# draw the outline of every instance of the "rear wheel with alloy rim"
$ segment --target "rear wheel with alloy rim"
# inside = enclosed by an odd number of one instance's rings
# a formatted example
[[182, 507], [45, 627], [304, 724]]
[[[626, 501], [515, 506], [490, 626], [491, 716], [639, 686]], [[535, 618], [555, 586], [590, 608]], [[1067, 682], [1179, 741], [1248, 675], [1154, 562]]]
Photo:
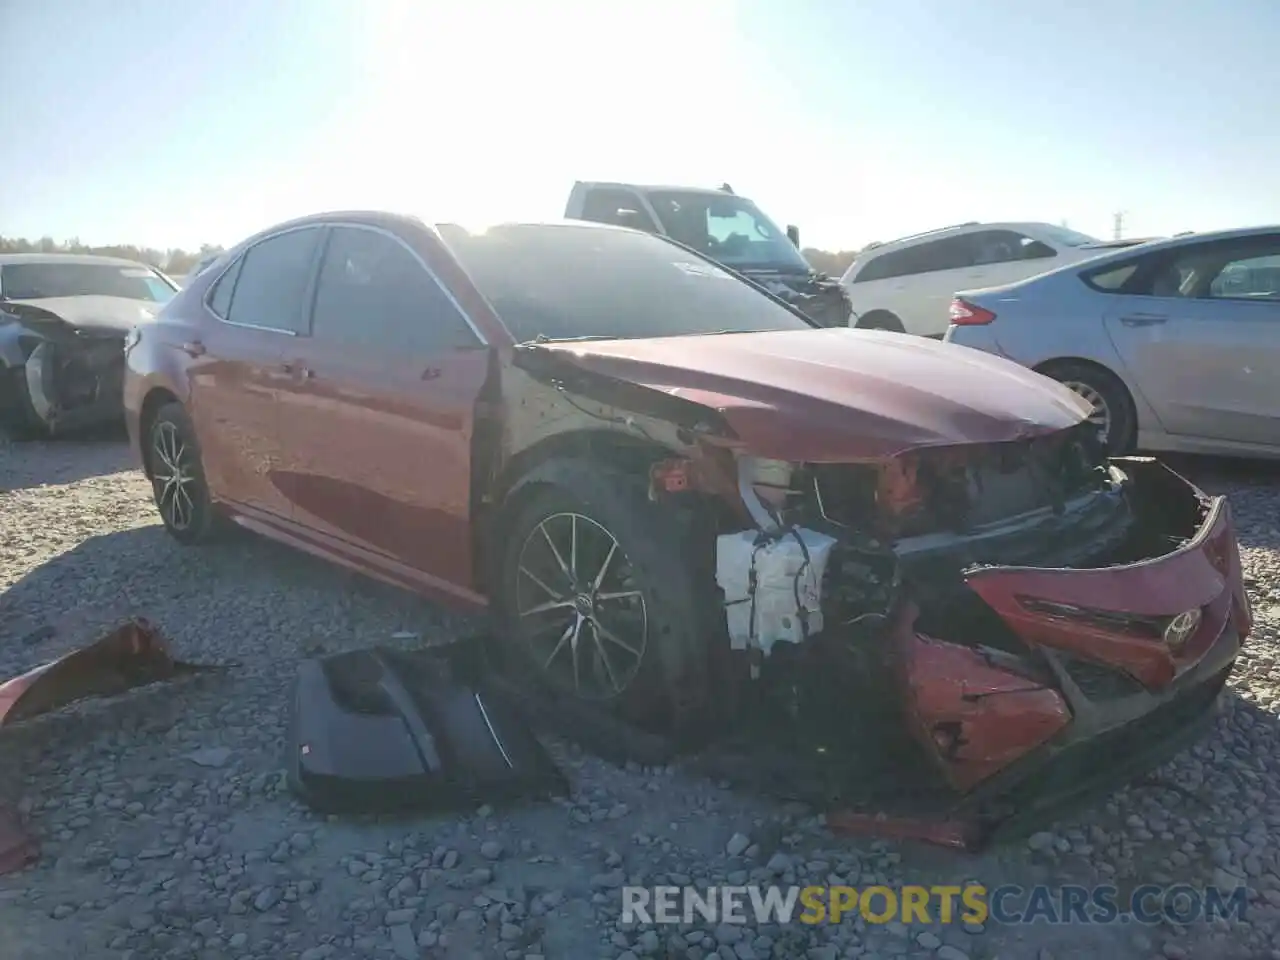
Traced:
[[179, 403], [168, 403], [159, 410], [149, 425], [145, 458], [147, 475], [152, 485], [154, 498], [166, 530], [181, 543], [191, 545], [210, 540], [217, 533], [218, 517], [209, 496], [199, 450], [189, 418]]

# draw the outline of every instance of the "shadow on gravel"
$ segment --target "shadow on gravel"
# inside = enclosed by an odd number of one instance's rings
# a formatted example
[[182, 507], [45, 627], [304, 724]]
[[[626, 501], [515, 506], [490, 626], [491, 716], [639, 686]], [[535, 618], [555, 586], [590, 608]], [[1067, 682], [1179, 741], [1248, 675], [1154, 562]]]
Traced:
[[0, 594], [0, 671], [27, 668], [62, 651], [47, 646], [48, 627], [71, 608], [104, 605], [116, 613], [148, 617], [172, 642], [175, 656], [195, 655], [183, 641], [246, 644], [252, 652], [251, 632], [297, 639], [299, 652], [314, 653], [333, 648], [375, 644], [399, 637], [399, 630], [428, 644], [475, 628], [475, 621], [400, 588], [388, 585], [286, 546], [235, 528], [224, 541], [197, 548], [181, 547], [156, 524], [91, 537], [28, 572]]
[[10, 492], [47, 485], [62, 485], [137, 468], [137, 464], [122, 428], [118, 431], [102, 431], [50, 441], [0, 442], [0, 493]]

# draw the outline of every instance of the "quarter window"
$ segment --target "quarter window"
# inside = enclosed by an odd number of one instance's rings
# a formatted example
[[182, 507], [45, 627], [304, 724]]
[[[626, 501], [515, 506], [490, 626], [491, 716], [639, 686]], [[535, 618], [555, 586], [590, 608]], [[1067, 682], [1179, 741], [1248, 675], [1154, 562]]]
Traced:
[[[289, 231], [260, 241], [246, 251], [232, 281], [234, 288], [229, 294], [230, 304], [226, 319], [233, 323], [274, 330], [300, 332], [305, 330], [305, 300], [317, 244], [321, 231], [317, 226]], [[221, 287], [231, 275], [230, 270], [219, 282], [219, 289], [214, 291], [211, 307], [220, 297]]]
[[242, 256], [234, 262], [215, 283], [209, 295], [209, 307], [218, 316], [224, 319], [228, 318], [235, 285], [243, 260]]
[[313, 336], [323, 340], [390, 355], [408, 351], [429, 351], [476, 346], [478, 339], [443, 288], [401, 242], [381, 232], [351, 227], [333, 227], [317, 286], [312, 325]]

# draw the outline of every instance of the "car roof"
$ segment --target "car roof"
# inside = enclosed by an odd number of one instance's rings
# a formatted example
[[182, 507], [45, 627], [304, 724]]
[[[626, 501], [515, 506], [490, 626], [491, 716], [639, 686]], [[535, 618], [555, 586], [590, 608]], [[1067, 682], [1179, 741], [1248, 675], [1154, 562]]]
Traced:
[[578, 181], [575, 185], [590, 188], [610, 188], [638, 190], [644, 192], [676, 192], [714, 196], [738, 196], [719, 188], [682, 185], [665, 185], [602, 181]]
[[960, 224], [938, 228], [870, 245], [861, 252], [858, 259], [875, 256], [891, 250], [973, 232], [992, 230], [1011, 230], [1024, 233], [1033, 232], [1040, 228], [1053, 225], [1043, 221], [990, 222], [971, 221]]
[[0, 265], [35, 264], [64, 264], [105, 265], [143, 267], [151, 269], [150, 265], [140, 261], [123, 258], [82, 254], [48, 253], [23, 253], [21, 254], [0, 254]]

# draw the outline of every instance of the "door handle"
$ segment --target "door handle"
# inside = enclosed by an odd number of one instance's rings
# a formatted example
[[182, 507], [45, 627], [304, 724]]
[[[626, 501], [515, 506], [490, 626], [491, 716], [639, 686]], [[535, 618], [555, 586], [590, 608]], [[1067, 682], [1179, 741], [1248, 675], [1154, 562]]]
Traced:
[[1130, 327], [1140, 327], [1161, 324], [1167, 322], [1168, 317], [1165, 315], [1141, 313], [1137, 313], [1121, 317], [1121, 323]]
[[197, 358], [205, 354], [207, 349], [201, 341], [194, 340], [185, 342], [181, 345], [181, 349], [189, 356], [193, 358]]

